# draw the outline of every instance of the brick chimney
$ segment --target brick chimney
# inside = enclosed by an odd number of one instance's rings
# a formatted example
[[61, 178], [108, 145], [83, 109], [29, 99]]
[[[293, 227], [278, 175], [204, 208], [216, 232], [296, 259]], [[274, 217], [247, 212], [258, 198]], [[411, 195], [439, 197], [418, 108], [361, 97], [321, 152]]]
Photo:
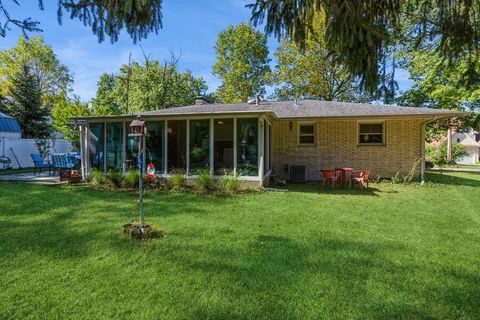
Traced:
[[206, 99], [202, 96], [196, 96], [195, 101], [195, 105], [201, 105], [208, 104], [208, 100], [207, 102]]

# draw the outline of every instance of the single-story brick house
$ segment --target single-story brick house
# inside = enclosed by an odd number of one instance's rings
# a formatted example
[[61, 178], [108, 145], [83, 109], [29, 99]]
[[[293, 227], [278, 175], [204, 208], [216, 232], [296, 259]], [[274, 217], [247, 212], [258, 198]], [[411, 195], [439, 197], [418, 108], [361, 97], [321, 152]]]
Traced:
[[[304, 178], [308, 181], [322, 180], [321, 169], [331, 169], [339, 167], [352, 167], [356, 169], [369, 169], [374, 176], [390, 177], [399, 171], [405, 173], [411, 169], [417, 158], [424, 158], [425, 123], [446, 118], [462, 116], [462, 112], [432, 109], [308, 100], [298, 101], [269, 101], [229, 104], [209, 104], [200, 98], [194, 105], [139, 113], [148, 125], [148, 136], [144, 139], [148, 150], [146, 160], [155, 163], [156, 173], [165, 176], [179, 171], [193, 177], [200, 170], [209, 170], [214, 175], [220, 177], [229, 172], [240, 174], [242, 179], [250, 185], [262, 185], [268, 183], [270, 176], [275, 175], [276, 179], [289, 180], [291, 176], [292, 166], [305, 166]], [[130, 167], [135, 167], [137, 145], [135, 139], [127, 137], [129, 124], [137, 115], [76, 118], [82, 134], [81, 143], [82, 171], [86, 174], [95, 168], [105, 171], [111, 169], [126, 170]], [[423, 177], [424, 168], [423, 160], [416, 170]]]

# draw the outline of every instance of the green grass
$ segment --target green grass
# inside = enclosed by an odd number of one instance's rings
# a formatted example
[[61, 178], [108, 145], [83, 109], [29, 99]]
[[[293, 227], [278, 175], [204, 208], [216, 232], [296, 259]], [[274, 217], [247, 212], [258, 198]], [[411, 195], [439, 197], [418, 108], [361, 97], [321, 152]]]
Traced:
[[42, 186], [0, 182], [0, 319], [257, 319], [389, 319], [394, 318], [419, 319], [480, 319], [480, 175], [471, 173], [430, 173], [428, 177], [435, 182], [424, 185], [373, 184], [367, 191], [323, 191], [316, 185], [298, 186], [285, 193], [257, 193], [228, 197], [216, 197], [179, 193], [159, 193], [146, 196], [146, 219], [166, 232], [165, 239], [144, 243], [124, 239], [120, 230], [123, 224], [129, 222], [136, 204], [134, 194], [100, 191], [80, 186]]

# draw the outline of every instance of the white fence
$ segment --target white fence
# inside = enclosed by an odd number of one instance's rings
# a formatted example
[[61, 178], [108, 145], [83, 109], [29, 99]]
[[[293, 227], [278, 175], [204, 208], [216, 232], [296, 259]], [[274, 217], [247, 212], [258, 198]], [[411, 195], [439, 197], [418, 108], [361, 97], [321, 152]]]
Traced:
[[[39, 153], [34, 139], [26, 139], [4, 138], [0, 138], [0, 156], [5, 156], [11, 159], [12, 162], [11, 165], [12, 168], [24, 167], [33, 167], [34, 165], [31, 157], [31, 153]], [[71, 144], [65, 140], [55, 140], [54, 144], [49, 152], [54, 153], [66, 153], [72, 150]]]

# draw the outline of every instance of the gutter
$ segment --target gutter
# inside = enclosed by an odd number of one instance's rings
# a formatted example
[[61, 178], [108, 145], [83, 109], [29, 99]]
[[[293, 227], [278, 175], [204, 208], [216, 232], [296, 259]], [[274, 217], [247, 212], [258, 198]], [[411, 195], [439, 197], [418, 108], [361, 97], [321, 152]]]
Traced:
[[425, 181], [425, 135], [426, 125], [432, 122], [442, 119], [442, 117], [435, 116], [430, 119], [423, 122], [421, 128], [421, 168], [420, 172], [421, 178], [421, 185], [424, 185]]

